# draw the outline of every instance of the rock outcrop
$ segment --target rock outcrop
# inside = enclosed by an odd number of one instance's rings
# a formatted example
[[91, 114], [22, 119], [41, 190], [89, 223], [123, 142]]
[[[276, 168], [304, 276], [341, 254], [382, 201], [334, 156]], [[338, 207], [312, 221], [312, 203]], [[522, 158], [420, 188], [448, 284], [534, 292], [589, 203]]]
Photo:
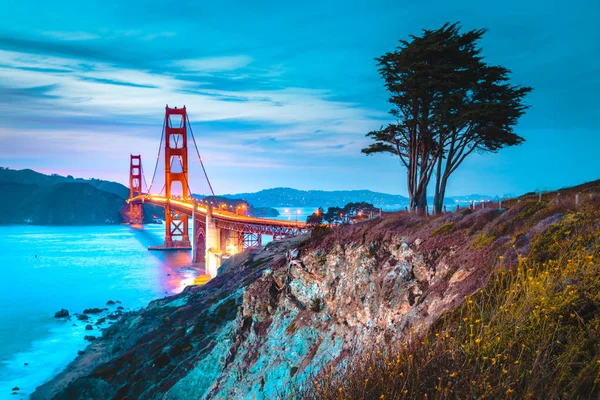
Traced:
[[[519, 219], [519, 212], [527, 212], [529, 205], [524, 205], [516, 211], [483, 210], [424, 220], [402, 214], [338, 229], [320, 239], [297, 239], [271, 243], [261, 252], [246, 252], [231, 259], [222, 267], [218, 276], [204, 286], [188, 286], [181, 294], [155, 301], [142, 311], [126, 313], [61, 374], [34, 393], [32, 399], [110, 398], [176, 399], [194, 398], [211, 399], [256, 399], [283, 396], [290, 387], [300, 385], [326, 364], [342, 362], [348, 356], [370, 344], [402, 338], [409, 331], [426, 328], [484, 285], [500, 256], [508, 260], [516, 257], [516, 250], [508, 237], [533, 222]], [[501, 234], [491, 234], [495, 226], [511, 223]], [[490, 238], [480, 247], [478, 234], [488, 234]], [[529, 239], [524, 235], [519, 237], [525, 247]]]
[[65, 318], [69, 317], [69, 311], [65, 309], [62, 309], [55, 313], [54, 318]]

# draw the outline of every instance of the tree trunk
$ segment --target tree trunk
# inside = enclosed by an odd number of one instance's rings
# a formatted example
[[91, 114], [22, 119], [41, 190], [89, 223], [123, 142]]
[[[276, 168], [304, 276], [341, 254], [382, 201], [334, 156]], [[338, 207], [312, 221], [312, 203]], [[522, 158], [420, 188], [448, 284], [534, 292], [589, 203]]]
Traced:
[[438, 160], [436, 170], [436, 175], [435, 190], [433, 203], [434, 209], [434, 214], [437, 215], [441, 214], [443, 201], [443, 194], [440, 202], [441, 188], [442, 174], [442, 170], [443, 154], [438, 154]]
[[445, 196], [445, 192], [448, 178], [447, 176], [443, 176], [440, 181], [439, 192], [440, 193], [436, 193], [436, 198], [434, 201], [435, 203], [436, 213], [441, 213], [443, 206]]
[[412, 168], [408, 168], [407, 175], [408, 194], [409, 196], [409, 208], [412, 213], [416, 210], [416, 200], [414, 190], [415, 192], [415, 179], [412, 173]]
[[418, 215], [424, 216], [427, 215], [427, 197], [426, 186], [425, 186], [419, 195], [419, 197], [417, 205], [417, 211]]

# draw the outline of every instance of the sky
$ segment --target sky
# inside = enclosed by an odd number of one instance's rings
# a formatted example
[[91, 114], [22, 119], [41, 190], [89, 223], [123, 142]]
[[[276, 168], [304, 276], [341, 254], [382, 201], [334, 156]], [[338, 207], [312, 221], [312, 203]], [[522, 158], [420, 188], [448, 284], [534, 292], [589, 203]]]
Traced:
[[[387, 155], [365, 156], [359, 151], [370, 143], [365, 134], [389, 122], [387, 96], [373, 59], [395, 48], [400, 39], [442, 26], [445, 22], [460, 22], [464, 29], [488, 28], [481, 45], [487, 62], [503, 65], [512, 71], [512, 83], [535, 88], [525, 101], [531, 106], [515, 130], [526, 139], [526, 144], [492, 154], [472, 155], [451, 178], [447, 194], [518, 194], [534, 190], [554, 189], [600, 178], [600, 130], [598, 120], [600, 84], [600, 31], [597, 27], [600, 4], [597, 0], [556, 1], [510, 0], [499, 2], [430, 0], [410, 1], [286, 1], [174, 2], [159, 0], [115, 0], [91, 1], [0, 0], [0, 157], [0, 166], [127, 182], [129, 154], [141, 154], [146, 174], [153, 169], [160, 140], [165, 105], [186, 107], [210, 181], [216, 193], [239, 193], [274, 187], [330, 190], [365, 189], [406, 195], [406, 175], [397, 158]], [[190, 155], [190, 187], [203, 186], [198, 161]]]

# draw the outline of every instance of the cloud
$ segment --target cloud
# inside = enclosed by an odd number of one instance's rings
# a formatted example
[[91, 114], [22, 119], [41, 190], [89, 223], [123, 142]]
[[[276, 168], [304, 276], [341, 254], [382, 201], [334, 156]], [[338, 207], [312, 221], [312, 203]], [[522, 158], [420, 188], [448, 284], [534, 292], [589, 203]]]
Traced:
[[[79, 164], [105, 164], [107, 160], [115, 160], [107, 169], [107, 177], [123, 174], [117, 160], [126, 159], [131, 152], [140, 152], [148, 159], [154, 159], [158, 146], [165, 103], [175, 106], [187, 106], [194, 131], [209, 172], [216, 171], [217, 179], [225, 179], [223, 174], [247, 169], [273, 172], [294, 169], [322, 169], [334, 159], [352, 153], [356, 140], [348, 140], [347, 135], [362, 137], [365, 129], [378, 125], [384, 114], [378, 111], [363, 108], [354, 103], [334, 100], [331, 91], [291, 86], [260, 88], [255, 77], [262, 73], [267, 80], [283, 73], [283, 68], [275, 67], [275, 73], [269, 74], [267, 68], [236, 74], [236, 81], [248, 84], [235, 86], [239, 90], [224, 90], [210, 84], [215, 72], [191, 82], [188, 75], [120, 66], [113, 63], [70, 57], [52, 56], [0, 50], [0, 158], [11, 160], [12, 165], [26, 166], [30, 159], [43, 159], [45, 164], [77, 169]], [[242, 57], [236, 60], [218, 57], [204, 63], [204, 69], [229, 69], [250, 63], [250, 57]], [[27, 121], [15, 130], [16, 121]], [[64, 160], [65, 152], [73, 157]], [[225, 82], [228, 77], [224, 75], [220, 79]]]
[[146, 32], [142, 30], [115, 30], [101, 29], [96, 33], [81, 31], [40, 31], [39, 34], [45, 37], [59, 40], [60, 41], [86, 41], [102, 39], [105, 40], [110, 40], [126, 38], [138, 38], [142, 40], [153, 40], [159, 38], [170, 38], [176, 36], [176, 32], [168, 31]]
[[[83, 62], [78, 59], [43, 56], [14, 52], [0, 51], [0, 74], [0, 87], [13, 90], [37, 87], [48, 87], [46, 94], [53, 97], [54, 108], [47, 116], [68, 115], [86, 117], [136, 117], [138, 122], [147, 123], [149, 118], [158, 119], [164, 104], [186, 105], [195, 121], [223, 121], [230, 120], [253, 121], [271, 124], [312, 124], [306, 133], [325, 127], [333, 132], [352, 132], [371, 125], [369, 121], [374, 117], [380, 118], [383, 113], [362, 108], [353, 103], [329, 100], [330, 92], [323, 90], [292, 87], [276, 90], [247, 90], [235, 91], [206, 88], [189, 91], [189, 82], [167, 73], [158, 73], [147, 70], [120, 68], [107, 63], [89, 61]], [[71, 74], [46, 72], [50, 69], [71, 70]], [[226, 63], [212, 63], [215, 68], [218, 64], [223, 67]]]
[[95, 40], [100, 38], [101, 36], [96, 34], [85, 32], [74, 32], [52, 31], [41, 31], [40, 34], [47, 37], [64, 41], [80, 41]]
[[195, 72], [208, 73], [231, 71], [237, 70], [245, 67], [251, 64], [253, 60], [251, 57], [244, 55], [240, 55], [234, 56], [211, 57], [195, 59], [188, 59], [178, 60], [171, 63], [172, 67], [180, 68], [186, 71], [191, 71]]

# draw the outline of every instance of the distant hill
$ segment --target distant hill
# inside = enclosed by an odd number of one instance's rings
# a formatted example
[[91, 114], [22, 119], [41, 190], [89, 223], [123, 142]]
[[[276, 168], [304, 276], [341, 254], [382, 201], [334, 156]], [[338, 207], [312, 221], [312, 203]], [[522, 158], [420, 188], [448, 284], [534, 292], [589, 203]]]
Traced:
[[[290, 188], [271, 188], [252, 193], [227, 194], [222, 196], [233, 199], [244, 199], [257, 207], [316, 207], [320, 206], [325, 207], [341, 207], [351, 202], [366, 202], [385, 209], [400, 209], [409, 205], [409, 199], [404, 196], [364, 190], [329, 191], [317, 190], [311, 190], [307, 191]], [[444, 200], [445, 205], [452, 205], [458, 203], [470, 203], [471, 201], [490, 200], [496, 199], [492, 196], [473, 194], [474, 195], [456, 196], [447, 196]], [[433, 204], [433, 197], [428, 197], [428, 203]]]
[[289, 188], [272, 188], [253, 193], [228, 194], [223, 196], [230, 198], [242, 198], [257, 207], [315, 207], [320, 206], [324, 207], [343, 206], [351, 202], [359, 202], [364, 201], [372, 204], [378, 207], [390, 207], [395, 206], [402, 207], [408, 205], [408, 198], [400, 195], [394, 195], [364, 190], [331, 191], [313, 190], [306, 191]]
[[0, 223], [7, 224], [13, 224], [28, 223], [40, 225], [85, 225], [124, 222], [120, 211], [125, 204], [123, 199], [115, 194], [98, 189], [88, 183], [83, 182], [67, 183], [63, 182], [51, 185], [37, 185], [14, 183], [0, 183]]
[[[0, 224], [30, 223], [37, 224], [90, 224], [117, 223], [123, 222], [122, 210], [126, 205], [125, 200], [129, 195], [129, 188], [119, 183], [97, 179], [83, 179], [55, 174], [47, 175], [29, 169], [17, 170], [0, 167]], [[351, 202], [366, 202], [389, 210], [405, 208], [409, 203], [408, 197], [364, 190], [327, 191], [319, 190], [306, 191], [289, 188], [272, 188], [253, 193], [242, 193], [219, 196], [218, 199], [234, 207], [244, 201], [249, 204], [249, 215], [261, 217], [275, 217], [279, 214], [273, 207], [341, 207]], [[482, 200], [492, 200], [492, 196], [478, 195], [446, 197], [445, 204], [465, 203]], [[144, 204], [144, 222], [151, 222], [153, 216], [164, 218], [164, 208]]]
[[87, 183], [101, 190], [116, 194], [123, 199], [129, 197], [129, 188], [119, 183], [97, 179], [89, 179], [75, 178], [71, 176], [63, 176], [56, 174], [47, 175], [29, 169], [17, 170], [6, 168], [0, 168], [0, 183], [15, 183], [32, 185], [47, 186], [62, 183]]
[[[56, 174], [46, 175], [29, 169], [19, 170], [0, 168], [0, 224], [20, 224], [27, 223], [43, 225], [88, 225], [124, 222], [123, 212], [126, 205], [125, 199], [129, 196], [129, 189], [123, 185], [118, 183], [96, 179], [85, 179], [61, 176]], [[164, 210], [159, 207], [144, 205], [144, 222], [150, 222], [153, 215], [164, 216]]]
[[[271, 218], [276, 217], [280, 214], [276, 209], [269, 207], [258, 207], [248, 202], [244, 199], [240, 198], [236, 198], [234, 199], [223, 196], [216, 196], [216, 200], [219, 204], [223, 203], [226, 204], [229, 210], [236, 210], [237, 206], [241, 205], [246, 204], [248, 208], [247, 213], [251, 216], [263, 218]], [[213, 201], [214, 198], [211, 196], [205, 196], [194, 194], [194, 197], [201, 200], [206, 199], [209, 201]]]

